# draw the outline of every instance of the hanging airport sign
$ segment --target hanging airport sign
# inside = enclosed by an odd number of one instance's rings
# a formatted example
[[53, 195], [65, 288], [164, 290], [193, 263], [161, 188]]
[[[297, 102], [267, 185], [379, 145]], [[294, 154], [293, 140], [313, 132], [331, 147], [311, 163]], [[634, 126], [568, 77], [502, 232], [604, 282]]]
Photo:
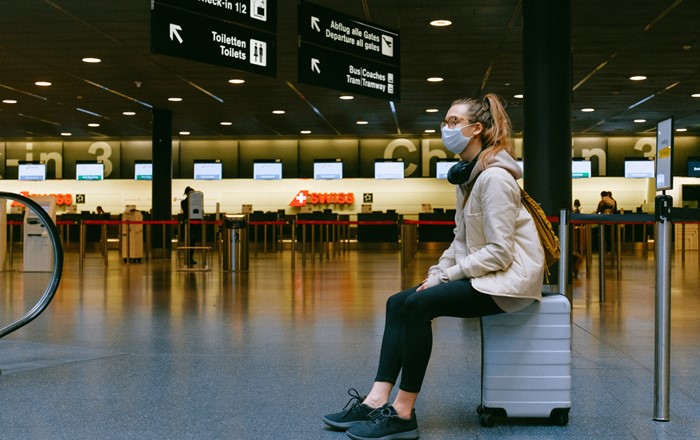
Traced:
[[370, 23], [345, 14], [304, 1], [300, 1], [298, 16], [298, 28], [301, 41], [340, 51], [345, 54], [349, 53], [398, 67], [400, 63], [399, 38], [399, 32]]
[[347, 55], [315, 46], [302, 43], [299, 49], [298, 64], [299, 81], [305, 83], [329, 88], [397, 102], [400, 100], [400, 83], [399, 68], [385, 64], [358, 57]]
[[277, 22], [276, 11], [276, 0], [156, 0], [154, 3], [176, 7], [197, 13], [207, 15], [213, 18], [230, 21], [263, 30], [276, 33], [276, 26]]
[[298, 65], [299, 81], [305, 83], [392, 101], [400, 101], [400, 67], [399, 32], [332, 10], [302, 0], [299, 4], [298, 13], [298, 30], [300, 41], [298, 56]]
[[156, 3], [152, 5], [151, 18], [151, 48], [153, 52], [270, 76], [276, 76], [276, 40], [274, 35], [239, 25], [165, 6]]

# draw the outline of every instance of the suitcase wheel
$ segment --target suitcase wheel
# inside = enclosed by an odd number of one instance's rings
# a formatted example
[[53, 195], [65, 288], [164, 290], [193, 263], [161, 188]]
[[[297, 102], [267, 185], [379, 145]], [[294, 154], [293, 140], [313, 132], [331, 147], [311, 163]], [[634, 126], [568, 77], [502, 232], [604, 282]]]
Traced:
[[495, 414], [487, 413], [481, 413], [479, 417], [480, 424], [485, 427], [492, 427], [495, 425], [495, 421], [496, 417]]
[[569, 418], [569, 408], [559, 408], [552, 410], [549, 419], [550, 423], [560, 426], [564, 426], [568, 424]]

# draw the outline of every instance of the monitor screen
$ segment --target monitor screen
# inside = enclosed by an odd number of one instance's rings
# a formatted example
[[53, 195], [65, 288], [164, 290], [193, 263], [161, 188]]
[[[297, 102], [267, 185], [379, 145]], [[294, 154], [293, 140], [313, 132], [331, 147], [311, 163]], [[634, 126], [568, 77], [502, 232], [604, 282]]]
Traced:
[[194, 165], [194, 180], [222, 180], [222, 165], [221, 161], [217, 160], [201, 161], [195, 160]]
[[592, 171], [591, 162], [588, 160], [572, 160], [572, 178], [588, 178], [592, 177]]
[[402, 161], [391, 160], [375, 159], [374, 169], [375, 173], [374, 178], [377, 179], [404, 179], [404, 165]]
[[134, 166], [134, 176], [135, 180], [152, 180], [152, 161], [140, 161], [136, 160]]
[[688, 171], [687, 173], [688, 177], [700, 177], [700, 157], [691, 157], [689, 158], [688, 159]]
[[95, 181], [104, 179], [104, 164], [100, 162], [76, 162], [76, 180], [86, 180]]
[[343, 164], [341, 159], [314, 159], [314, 179], [343, 179]]
[[253, 175], [255, 180], [278, 180], [282, 179], [282, 164], [281, 160], [276, 160], [266, 161], [260, 160], [258, 161], [254, 161], [253, 166]]
[[436, 179], [446, 179], [449, 169], [459, 161], [452, 159], [439, 159], [436, 163]]
[[46, 167], [45, 163], [31, 162], [20, 162], [18, 165], [18, 180], [25, 181], [42, 181], [46, 179]]
[[647, 158], [626, 158], [624, 162], [624, 178], [655, 178], [655, 161]]

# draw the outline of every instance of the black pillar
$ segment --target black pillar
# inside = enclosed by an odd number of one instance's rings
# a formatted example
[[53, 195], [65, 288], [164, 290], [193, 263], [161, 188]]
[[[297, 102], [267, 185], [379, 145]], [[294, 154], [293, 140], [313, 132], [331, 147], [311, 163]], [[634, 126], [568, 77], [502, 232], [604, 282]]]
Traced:
[[[163, 109], [153, 109], [152, 157], [153, 170], [152, 185], [152, 220], [171, 220], [172, 174], [172, 111]], [[165, 243], [166, 256], [170, 255], [171, 227], [166, 225], [164, 234], [163, 227], [154, 225], [151, 230], [151, 241], [153, 252], [157, 255], [163, 247], [163, 236], [165, 235]]]
[[[572, 140], [571, 125], [572, 84], [571, 49], [571, 13], [570, 0], [523, 0], [523, 62], [524, 108], [523, 151], [525, 167], [524, 181], [526, 190], [540, 203], [548, 216], [559, 216], [559, 209], [571, 209], [571, 144]], [[552, 267], [551, 284], [558, 283], [556, 267]]]

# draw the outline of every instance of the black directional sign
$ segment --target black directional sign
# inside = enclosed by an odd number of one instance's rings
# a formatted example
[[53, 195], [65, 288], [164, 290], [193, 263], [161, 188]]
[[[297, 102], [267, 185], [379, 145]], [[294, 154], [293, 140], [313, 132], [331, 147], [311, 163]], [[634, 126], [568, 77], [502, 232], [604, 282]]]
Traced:
[[354, 56], [344, 55], [323, 48], [302, 43], [299, 52], [298, 60], [299, 64], [299, 81], [304, 83], [322, 86], [342, 91], [351, 92], [368, 96], [396, 101], [400, 101], [400, 77], [398, 68], [385, 64]]
[[223, 66], [270, 76], [276, 76], [276, 43], [274, 35], [219, 20], [206, 17], [155, 3], [151, 15], [151, 47], [153, 52]]
[[168, 5], [177, 7], [198, 13], [208, 15], [214, 18], [222, 19], [272, 32], [276, 32], [277, 17], [276, 16], [276, 0], [156, 0], [158, 4]]
[[400, 101], [400, 56], [399, 33], [390, 29], [329, 9], [302, 0], [299, 4], [298, 19], [298, 29], [300, 40], [298, 63], [299, 81], [311, 84], [394, 101]]

